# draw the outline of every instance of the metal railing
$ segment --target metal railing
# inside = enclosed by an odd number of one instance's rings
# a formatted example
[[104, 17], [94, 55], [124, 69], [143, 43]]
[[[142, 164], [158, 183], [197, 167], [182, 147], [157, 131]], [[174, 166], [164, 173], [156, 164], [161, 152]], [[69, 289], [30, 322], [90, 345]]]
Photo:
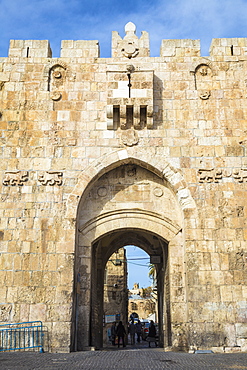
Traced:
[[39, 348], [40, 352], [44, 352], [43, 347], [43, 327], [41, 321], [35, 321], [31, 322], [15, 323], [0, 325], [0, 351], [22, 350]]

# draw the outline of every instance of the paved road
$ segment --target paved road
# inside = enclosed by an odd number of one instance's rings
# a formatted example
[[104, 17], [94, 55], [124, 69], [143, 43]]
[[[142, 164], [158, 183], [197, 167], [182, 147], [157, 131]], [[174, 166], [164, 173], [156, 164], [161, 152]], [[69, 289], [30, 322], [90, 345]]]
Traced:
[[124, 369], [141, 370], [169, 369], [174, 370], [178, 369], [189, 370], [199, 370], [210, 369], [212, 370], [247, 369], [247, 353], [233, 354], [194, 354], [170, 352], [164, 352], [164, 350], [159, 348], [149, 348], [145, 345], [128, 346], [125, 348], [110, 348], [100, 351], [93, 351], [77, 352], [66, 354], [57, 354], [33, 352], [16, 352], [0, 353], [0, 370], [17, 369], [34, 370], [38, 369], [63, 370], [84, 369], [88, 370], [109, 369], [116, 369], [120, 370]]

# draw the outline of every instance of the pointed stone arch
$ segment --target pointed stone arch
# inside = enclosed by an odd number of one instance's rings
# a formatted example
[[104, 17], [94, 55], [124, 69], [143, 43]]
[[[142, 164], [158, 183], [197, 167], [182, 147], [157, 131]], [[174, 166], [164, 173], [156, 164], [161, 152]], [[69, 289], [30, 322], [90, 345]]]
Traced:
[[69, 196], [66, 205], [66, 217], [69, 218], [76, 219], [78, 205], [81, 197], [88, 185], [97, 179], [105, 173], [123, 164], [127, 164], [129, 163], [136, 164], [154, 173], [159, 177], [165, 180], [170, 188], [176, 196], [182, 210], [189, 210], [187, 209], [195, 210], [196, 206], [186, 182], [180, 170], [175, 168], [163, 157], [154, 153], [147, 154], [142, 151], [137, 152], [136, 148], [126, 148], [106, 155], [94, 161], [79, 174], [77, 184]]
[[[67, 212], [66, 216], [71, 223], [76, 225], [74, 230], [75, 276], [81, 276], [80, 299], [74, 307], [74, 312], [80, 312], [79, 324], [74, 326], [74, 344], [79, 337], [78, 348], [82, 349], [90, 345], [101, 347], [102, 328], [101, 329], [102, 308], [100, 302], [102, 303], [102, 280], [104, 263], [108, 250], [103, 252], [102, 241], [109, 240], [116, 232], [127, 241], [129, 233], [137, 234], [141, 236], [147, 233], [154, 236], [163, 245], [162, 264], [162, 277], [159, 283], [161, 300], [160, 307], [161, 316], [166, 315], [162, 325], [164, 334], [163, 341], [166, 345], [171, 342], [171, 329], [168, 324], [174, 320], [175, 325], [179, 320], [183, 323], [187, 322], [186, 295], [185, 252], [185, 242], [184, 223], [191, 218], [195, 218], [197, 210], [189, 189], [181, 171], [173, 167], [166, 158], [155, 154], [155, 150], [150, 154], [135, 148], [126, 148], [107, 154], [94, 161], [79, 174], [77, 184], [68, 198], [66, 208]], [[103, 212], [92, 213], [92, 217], [87, 216], [80, 224], [81, 212], [88, 212], [84, 202], [91, 190], [102, 180], [103, 176], [126, 165], [135, 165], [150, 173], [155, 174], [171, 194], [181, 213], [182, 218], [176, 216], [173, 220], [155, 211], [143, 208], [119, 207], [112, 211], [108, 209]], [[174, 282], [170, 293], [170, 281]], [[94, 331], [101, 334], [94, 337]], [[180, 295], [176, 299], [178, 290]], [[169, 249], [169, 261], [168, 258], [168, 247]], [[163, 302], [166, 296], [166, 303]]]

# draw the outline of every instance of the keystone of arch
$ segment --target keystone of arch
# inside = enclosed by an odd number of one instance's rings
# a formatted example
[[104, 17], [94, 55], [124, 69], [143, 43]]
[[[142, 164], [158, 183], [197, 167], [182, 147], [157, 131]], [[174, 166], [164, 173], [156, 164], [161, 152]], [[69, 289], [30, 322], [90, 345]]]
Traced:
[[185, 181], [180, 171], [174, 168], [164, 157], [157, 155], [153, 152], [147, 153], [145, 149], [141, 149], [137, 152], [136, 148], [132, 147], [113, 152], [105, 155], [97, 159], [82, 171], [78, 177], [77, 183], [67, 200], [66, 207], [66, 217], [69, 218], [76, 219], [78, 205], [81, 197], [88, 186], [95, 181], [105, 173], [124, 164], [135, 164], [154, 173], [159, 177], [165, 180], [170, 189], [174, 192], [180, 205], [183, 210], [196, 208], [195, 203], [192, 197]]

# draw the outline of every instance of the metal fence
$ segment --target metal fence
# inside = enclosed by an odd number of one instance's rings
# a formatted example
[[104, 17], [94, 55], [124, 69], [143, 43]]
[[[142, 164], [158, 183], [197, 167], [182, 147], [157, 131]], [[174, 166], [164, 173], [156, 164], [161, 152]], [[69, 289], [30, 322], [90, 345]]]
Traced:
[[40, 350], [40, 352], [44, 352], [43, 347], [43, 327], [41, 321], [35, 321], [31, 322], [15, 323], [0, 325], [0, 351], [22, 350], [31, 349], [36, 349], [36, 348]]

